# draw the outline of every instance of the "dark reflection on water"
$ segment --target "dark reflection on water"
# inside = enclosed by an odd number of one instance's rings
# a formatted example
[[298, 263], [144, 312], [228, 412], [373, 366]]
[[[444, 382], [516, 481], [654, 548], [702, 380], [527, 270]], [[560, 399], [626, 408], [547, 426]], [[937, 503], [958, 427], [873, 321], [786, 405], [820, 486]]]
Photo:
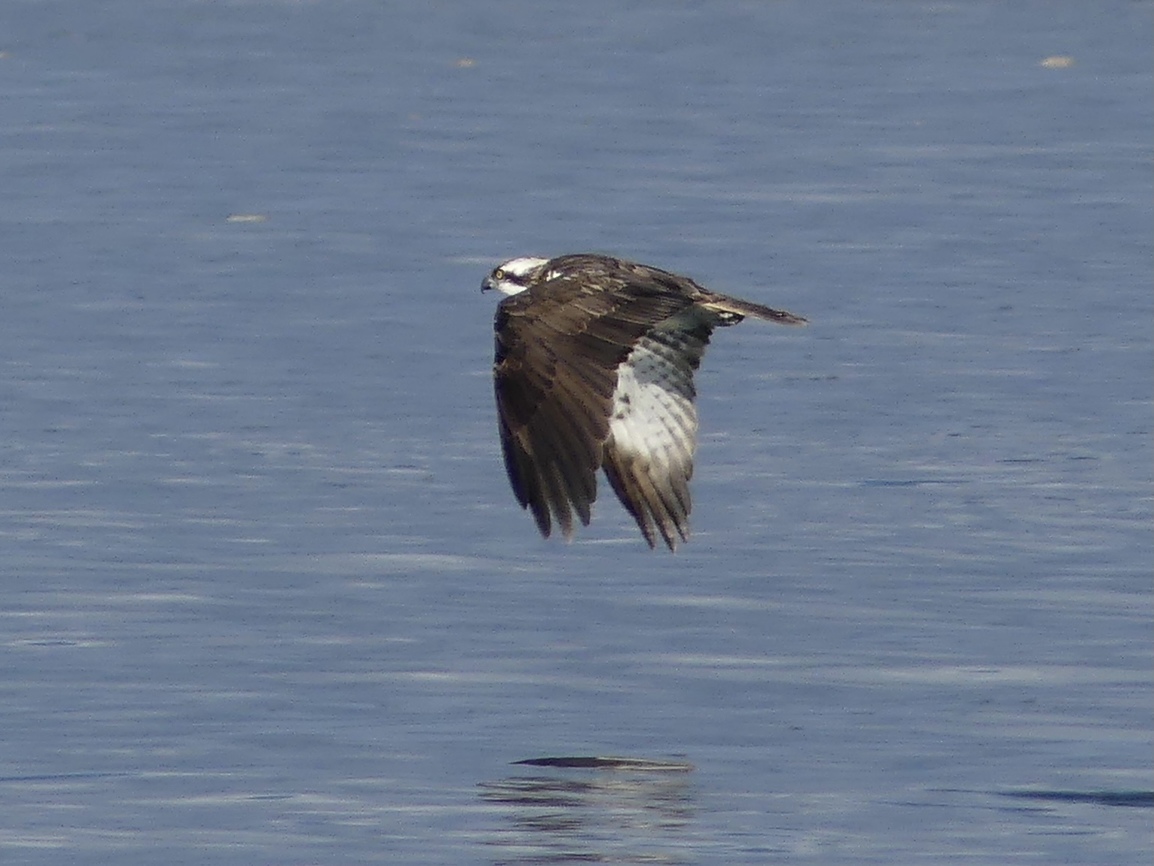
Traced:
[[683, 863], [688, 862], [687, 832], [695, 812], [687, 765], [670, 764], [649, 769], [627, 768], [606, 769], [606, 763], [593, 771], [569, 768], [582, 765], [552, 763], [564, 759], [541, 759], [532, 763], [542, 768], [541, 772], [516, 775], [494, 782], [480, 784], [482, 801], [505, 807], [504, 826], [492, 841], [495, 864], [634, 863]]
[[1064, 803], [1078, 803], [1113, 806], [1154, 808], [1154, 792], [1148, 791], [1081, 791], [1059, 790], [1030, 790], [1023, 791], [999, 792], [1000, 796], [1041, 802]]

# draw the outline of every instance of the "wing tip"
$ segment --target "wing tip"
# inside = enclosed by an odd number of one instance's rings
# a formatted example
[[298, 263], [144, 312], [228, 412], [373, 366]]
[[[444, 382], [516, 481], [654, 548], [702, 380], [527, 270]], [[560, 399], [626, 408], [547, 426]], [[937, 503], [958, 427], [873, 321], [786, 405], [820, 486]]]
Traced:
[[678, 490], [668, 487], [663, 490], [649, 474], [648, 470], [631, 461], [620, 463], [615, 455], [606, 460], [604, 470], [612, 488], [626, 511], [633, 517], [650, 549], [656, 549], [658, 534], [671, 552], [676, 552], [679, 543], [687, 543], [690, 535], [688, 520], [691, 509], [688, 487]]

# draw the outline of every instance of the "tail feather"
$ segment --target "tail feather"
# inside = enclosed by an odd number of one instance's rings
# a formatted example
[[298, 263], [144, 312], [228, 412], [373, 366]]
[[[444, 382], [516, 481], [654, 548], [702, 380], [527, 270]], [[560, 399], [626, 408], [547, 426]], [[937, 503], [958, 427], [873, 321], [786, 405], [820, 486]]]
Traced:
[[786, 311], [780, 310], [718, 293], [711, 293], [697, 301], [701, 306], [707, 309], [738, 316], [756, 318], [788, 325], [803, 325], [808, 323], [806, 319]]

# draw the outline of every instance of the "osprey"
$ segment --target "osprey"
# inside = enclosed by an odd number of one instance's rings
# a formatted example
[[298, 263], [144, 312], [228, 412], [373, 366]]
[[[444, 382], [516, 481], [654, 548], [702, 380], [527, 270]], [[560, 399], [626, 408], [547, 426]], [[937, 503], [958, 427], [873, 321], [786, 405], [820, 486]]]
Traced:
[[795, 326], [807, 322], [802, 317], [707, 290], [690, 279], [660, 269], [602, 255], [576, 254], [554, 258], [518, 257], [499, 265], [483, 282], [482, 289], [504, 293], [496, 313], [495, 389], [505, 466], [514, 493], [523, 508], [531, 510], [542, 536], [549, 537], [555, 519], [567, 540], [574, 532], [574, 514], [587, 526], [597, 491], [597, 470], [603, 469], [613, 489], [652, 549], [658, 534], [672, 551], [689, 536], [690, 491], [697, 426], [693, 378], [714, 327], [739, 324], [746, 316]]

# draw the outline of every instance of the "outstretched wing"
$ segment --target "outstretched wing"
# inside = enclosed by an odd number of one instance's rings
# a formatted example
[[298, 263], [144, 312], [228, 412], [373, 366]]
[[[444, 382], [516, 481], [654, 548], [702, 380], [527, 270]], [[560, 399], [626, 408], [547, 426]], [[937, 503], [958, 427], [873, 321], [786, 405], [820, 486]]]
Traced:
[[641, 339], [623, 363], [614, 396], [609, 438], [604, 455], [604, 469], [613, 489], [637, 523], [651, 548], [655, 546], [657, 532], [672, 551], [679, 541], [688, 540], [691, 503], [689, 487], [696, 444], [697, 420], [693, 374], [699, 365], [709, 339], [712, 323], [707, 316], [686, 312]]
[[747, 316], [787, 324], [804, 324], [806, 320], [794, 314], [706, 290], [683, 278], [664, 274], [687, 288], [695, 303], [643, 336], [621, 365], [603, 460], [606, 476], [624, 506], [634, 518], [651, 548], [655, 546], [657, 532], [672, 551], [679, 541], [688, 540], [691, 505], [689, 482], [692, 476], [697, 427], [693, 374], [698, 368], [714, 327], [734, 325]]
[[603, 461], [618, 382], [618, 367], [654, 326], [692, 305], [690, 300], [663, 287], [600, 275], [592, 284], [576, 273], [562, 275], [502, 301], [496, 315], [495, 387], [502, 445], [509, 480], [520, 505], [531, 510], [542, 535], [549, 536], [555, 518], [566, 538], [573, 536], [573, 513], [587, 526], [596, 492], [596, 474]]

